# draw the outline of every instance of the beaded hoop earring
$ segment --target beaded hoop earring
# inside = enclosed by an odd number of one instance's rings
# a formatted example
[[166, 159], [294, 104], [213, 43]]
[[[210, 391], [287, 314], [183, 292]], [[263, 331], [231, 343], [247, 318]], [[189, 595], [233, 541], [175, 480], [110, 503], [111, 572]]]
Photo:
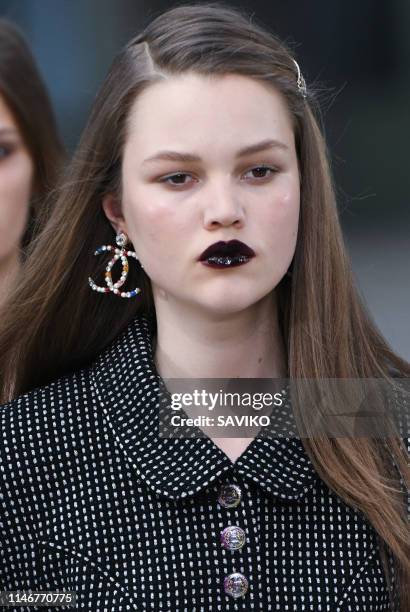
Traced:
[[[92, 290], [102, 293], [114, 293], [114, 294], [124, 298], [130, 298], [135, 296], [142, 291], [139, 287], [127, 292], [119, 289], [126, 281], [129, 269], [129, 266], [127, 257], [131, 257], [138, 261], [138, 257], [134, 251], [129, 251], [124, 248], [128, 241], [127, 235], [123, 232], [116, 235], [116, 243], [119, 248], [109, 245], [99, 246], [93, 255], [98, 255], [104, 252], [110, 252], [114, 254], [113, 258], [107, 263], [105, 274], [105, 280], [107, 287], [98, 286], [90, 276], [88, 280], [89, 284]], [[122, 271], [120, 279], [113, 284], [111, 271], [114, 265], [121, 258], [122, 266]]]

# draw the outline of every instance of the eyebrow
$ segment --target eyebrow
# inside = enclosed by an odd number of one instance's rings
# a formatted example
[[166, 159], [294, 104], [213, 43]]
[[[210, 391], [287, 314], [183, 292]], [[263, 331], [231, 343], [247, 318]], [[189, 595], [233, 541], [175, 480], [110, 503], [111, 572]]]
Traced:
[[0, 135], [2, 136], [12, 134], [10, 135], [18, 134], [18, 132], [15, 128], [9, 127], [1, 127], [0, 125]]
[[[154, 155], [144, 160], [143, 163], [165, 160], [166, 161], [189, 162], [198, 162], [202, 161], [199, 155], [194, 154], [166, 150], [160, 151]], [[288, 151], [289, 147], [283, 142], [273, 139], [267, 139], [262, 141], [245, 147], [239, 150], [236, 155], [237, 159], [251, 154], [276, 148]]]

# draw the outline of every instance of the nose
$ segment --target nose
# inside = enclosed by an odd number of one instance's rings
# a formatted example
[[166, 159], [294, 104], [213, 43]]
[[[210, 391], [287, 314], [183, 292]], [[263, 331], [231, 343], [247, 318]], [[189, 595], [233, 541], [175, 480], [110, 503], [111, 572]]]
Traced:
[[221, 226], [229, 226], [234, 225], [241, 228], [245, 220], [245, 216], [243, 207], [235, 196], [228, 188], [222, 189], [217, 192], [215, 191], [207, 196], [207, 203], [204, 207], [203, 218], [205, 228], [210, 229]]

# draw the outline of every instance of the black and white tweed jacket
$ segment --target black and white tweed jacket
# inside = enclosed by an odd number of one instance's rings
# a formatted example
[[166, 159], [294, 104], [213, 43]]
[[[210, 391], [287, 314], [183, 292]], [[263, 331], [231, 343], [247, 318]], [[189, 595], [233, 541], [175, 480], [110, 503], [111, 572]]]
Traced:
[[[158, 436], [158, 375], [154, 366], [149, 325], [144, 317], [134, 320], [117, 340], [91, 365], [26, 394], [0, 408], [0, 590], [74, 591], [78, 600], [73, 609], [100, 612], [152, 611], [159, 612], [189, 612], [250, 611], [379, 612], [390, 610], [389, 595], [380, 560], [378, 535], [359, 512], [345, 504], [317, 475], [298, 437], [271, 439], [256, 437], [234, 464], [208, 437], [192, 439], [166, 439]], [[232, 540], [220, 540], [222, 531], [234, 527]], [[4, 610], [29, 611], [43, 608], [18, 606]], [[239, 534], [240, 547], [229, 546]], [[394, 571], [391, 565], [394, 592]]]

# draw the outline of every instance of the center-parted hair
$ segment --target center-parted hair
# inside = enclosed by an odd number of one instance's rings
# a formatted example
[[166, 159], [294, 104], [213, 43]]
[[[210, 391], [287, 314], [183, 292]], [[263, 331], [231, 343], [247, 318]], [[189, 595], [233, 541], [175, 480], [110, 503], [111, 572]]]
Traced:
[[[308, 82], [306, 98], [301, 95], [293, 54], [277, 37], [243, 11], [220, 3], [180, 5], [159, 15], [120, 52], [102, 86], [76, 152], [61, 186], [51, 219], [32, 247], [24, 272], [24, 278], [5, 310], [0, 336], [0, 377], [4, 401], [86, 365], [141, 312], [151, 316], [155, 333], [155, 310], [149, 278], [139, 266], [129, 272], [129, 287], [140, 286], [142, 294], [133, 300], [118, 301], [117, 296], [96, 294], [88, 287], [88, 277], [101, 278], [105, 265], [92, 255], [97, 246], [112, 243], [113, 230], [101, 207], [103, 195], [114, 192], [121, 198], [121, 163], [130, 110], [141, 92], [156, 82], [189, 72], [219, 79], [228, 74], [242, 75], [260, 82], [280, 93], [292, 119], [301, 183], [300, 220], [291, 276], [285, 276], [277, 287], [280, 325], [287, 351], [289, 379], [391, 378], [392, 367], [405, 377], [410, 376], [410, 364], [395, 354], [371, 319], [355, 287], [350, 264], [343, 239], [317, 96]], [[410, 550], [406, 500], [398, 477], [409, 487], [408, 455], [398, 435], [382, 440], [375, 438], [303, 437], [303, 444], [320, 477], [347, 503], [364, 513], [378, 534], [386, 578], [390, 581], [386, 553], [389, 548], [396, 561], [401, 612], [409, 610]], [[296, 416], [307, 432], [312, 416], [295, 403]], [[303, 74], [303, 61], [298, 59]]]

